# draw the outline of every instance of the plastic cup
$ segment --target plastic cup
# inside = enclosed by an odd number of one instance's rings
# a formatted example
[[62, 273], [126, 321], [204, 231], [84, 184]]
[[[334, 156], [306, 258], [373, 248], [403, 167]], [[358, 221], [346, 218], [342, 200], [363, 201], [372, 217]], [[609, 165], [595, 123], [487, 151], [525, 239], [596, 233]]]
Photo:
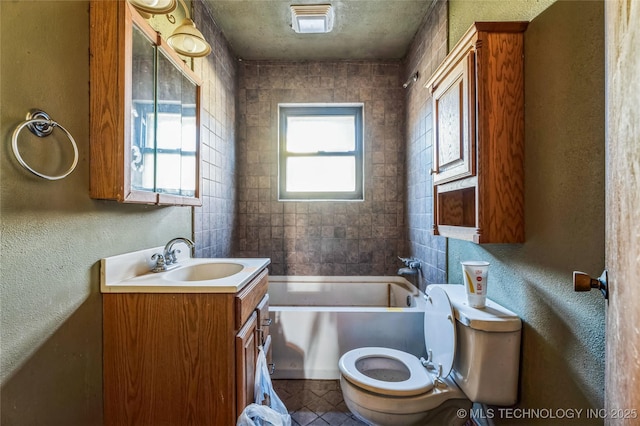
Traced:
[[486, 304], [487, 285], [489, 262], [481, 261], [461, 261], [464, 285], [468, 302], [471, 307], [480, 308], [484, 308]]

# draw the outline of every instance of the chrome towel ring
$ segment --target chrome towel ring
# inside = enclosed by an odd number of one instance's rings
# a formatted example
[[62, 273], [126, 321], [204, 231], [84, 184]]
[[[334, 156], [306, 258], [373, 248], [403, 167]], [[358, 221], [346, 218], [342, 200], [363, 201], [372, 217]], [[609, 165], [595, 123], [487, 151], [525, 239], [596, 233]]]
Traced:
[[[55, 121], [51, 120], [50, 116], [46, 112], [39, 110], [33, 110], [26, 115], [26, 120], [16, 127], [13, 133], [12, 140], [12, 147], [14, 155], [20, 164], [27, 170], [35, 175], [48, 180], [58, 180], [66, 177], [76, 168], [78, 161], [78, 149], [74, 139], [68, 130]], [[20, 154], [18, 147], [18, 135], [25, 126], [35, 135], [39, 137], [45, 137], [51, 134], [56, 127], [63, 131], [71, 143], [74, 153], [74, 158], [70, 167], [63, 174], [55, 176], [46, 175], [35, 170], [26, 163]]]

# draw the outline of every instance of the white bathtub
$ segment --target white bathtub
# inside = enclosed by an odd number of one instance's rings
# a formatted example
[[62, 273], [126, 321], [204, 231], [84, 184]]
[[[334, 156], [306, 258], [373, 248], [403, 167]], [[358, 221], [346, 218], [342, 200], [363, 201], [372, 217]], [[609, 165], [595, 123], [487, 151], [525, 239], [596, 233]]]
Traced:
[[381, 346], [398, 349], [419, 356], [425, 355], [423, 325], [424, 300], [421, 293], [410, 283], [402, 277], [286, 276], [269, 276], [269, 294], [273, 359], [276, 366], [273, 379], [339, 379], [338, 361], [341, 355], [352, 349], [367, 346]]

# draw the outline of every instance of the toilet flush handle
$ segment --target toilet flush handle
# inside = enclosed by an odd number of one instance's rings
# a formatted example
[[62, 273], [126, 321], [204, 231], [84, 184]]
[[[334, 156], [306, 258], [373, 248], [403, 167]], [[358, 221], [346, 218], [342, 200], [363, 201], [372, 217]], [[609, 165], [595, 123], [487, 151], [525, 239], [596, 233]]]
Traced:
[[600, 277], [596, 279], [591, 277], [587, 274], [583, 272], [575, 271], [573, 273], [573, 277], [574, 291], [579, 292], [589, 291], [593, 288], [596, 288], [600, 290], [604, 297], [607, 301], [609, 296], [608, 281], [608, 273], [605, 269]]

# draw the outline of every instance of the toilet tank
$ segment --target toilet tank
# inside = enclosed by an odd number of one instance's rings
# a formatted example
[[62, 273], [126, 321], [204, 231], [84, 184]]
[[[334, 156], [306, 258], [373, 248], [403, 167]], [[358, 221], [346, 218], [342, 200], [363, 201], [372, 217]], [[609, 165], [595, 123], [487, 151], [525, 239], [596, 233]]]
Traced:
[[451, 376], [471, 401], [493, 405], [508, 406], [517, 403], [521, 333], [522, 324], [520, 319], [515, 313], [488, 299], [485, 308], [481, 309], [470, 307], [466, 300], [465, 288], [461, 285], [447, 284], [436, 284], [445, 290], [450, 300], [456, 319], [456, 352]]

